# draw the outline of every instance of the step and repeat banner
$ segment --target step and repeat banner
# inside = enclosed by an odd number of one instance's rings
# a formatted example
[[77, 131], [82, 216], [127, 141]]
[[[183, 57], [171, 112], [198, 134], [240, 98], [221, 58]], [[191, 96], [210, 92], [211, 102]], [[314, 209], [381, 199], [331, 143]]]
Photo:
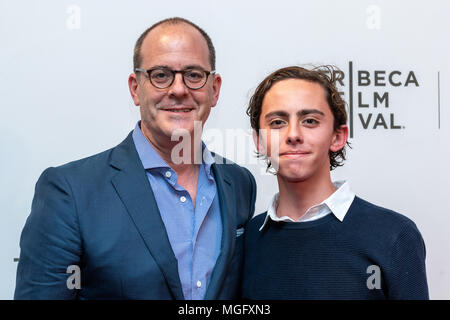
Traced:
[[245, 113], [249, 99], [259, 82], [272, 71], [289, 65], [312, 66], [331, 64], [340, 68], [340, 90], [347, 103], [351, 145], [345, 165], [332, 172], [333, 180], [347, 180], [355, 193], [366, 200], [401, 213], [415, 222], [425, 241], [427, 253], [427, 273], [431, 299], [450, 299], [450, 210], [448, 206], [450, 178], [448, 166], [450, 155], [450, 44], [448, 40], [450, 3], [446, 1], [321, 0], [317, 1], [215, 1], [207, 0], [181, 1], [127, 1], [35, 0], [23, 1], [1, 0], [0, 5], [0, 173], [0, 299], [11, 299], [14, 293], [20, 234], [30, 210], [36, 181], [43, 170], [100, 152], [116, 145], [132, 130], [139, 119], [139, 112], [129, 94], [127, 79], [132, 70], [133, 45], [143, 31], [158, 20], [175, 16], [187, 18], [202, 27], [210, 36], [216, 48], [217, 70], [223, 81], [219, 103], [212, 110], [204, 132], [204, 140], [211, 149], [250, 169], [258, 184], [256, 214], [264, 212], [277, 188], [276, 177], [265, 172], [264, 163], [255, 157], [249, 121]]

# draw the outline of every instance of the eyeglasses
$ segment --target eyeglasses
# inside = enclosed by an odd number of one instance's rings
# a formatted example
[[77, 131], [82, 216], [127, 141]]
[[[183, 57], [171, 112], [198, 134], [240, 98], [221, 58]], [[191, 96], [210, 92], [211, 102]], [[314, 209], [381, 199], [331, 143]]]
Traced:
[[157, 67], [146, 70], [141, 68], [135, 68], [135, 72], [140, 72], [147, 73], [148, 77], [150, 81], [153, 86], [160, 89], [164, 89], [170, 87], [173, 83], [177, 72], [182, 74], [183, 83], [190, 89], [196, 90], [202, 88], [206, 83], [209, 75], [215, 75], [215, 70], [210, 71], [206, 71], [202, 69], [198, 68], [190, 68], [183, 70], [174, 70], [167, 68], [160, 67]]

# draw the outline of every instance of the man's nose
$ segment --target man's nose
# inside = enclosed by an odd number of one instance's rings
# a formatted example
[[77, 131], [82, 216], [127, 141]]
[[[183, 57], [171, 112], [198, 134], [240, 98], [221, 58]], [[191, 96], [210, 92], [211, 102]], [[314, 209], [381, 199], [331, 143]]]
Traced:
[[288, 129], [286, 140], [286, 143], [292, 145], [293, 145], [304, 142], [303, 141], [303, 139], [301, 130], [300, 125], [296, 122], [289, 124]]
[[181, 97], [185, 95], [187, 95], [189, 89], [186, 86], [183, 81], [182, 74], [180, 73], [176, 73], [175, 76], [174, 80], [172, 84], [169, 88], [168, 95], [174, 97]]

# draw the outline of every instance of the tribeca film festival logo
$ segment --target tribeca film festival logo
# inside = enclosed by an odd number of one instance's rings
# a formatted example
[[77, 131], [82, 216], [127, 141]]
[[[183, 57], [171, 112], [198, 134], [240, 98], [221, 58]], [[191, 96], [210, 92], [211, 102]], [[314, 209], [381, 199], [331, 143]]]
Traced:
[[337, 85], [341, 88], [348, 88], [348, 97], [345, 96], [345, 92], [340, 91], [348, 105], [348, 115], [350, 138], [354, 138], [355, 122], [358, 123], [363, 130], [375, 130], [379, 129], [394, 130], [405, 129], [405, 124], [396, 118], [395, 105], [392, 105], [390, 97], [401, 88], [413, 87], [415, 88], [420, 86], [418, 79], [414, 70], [381, 70], [355, 69], [353, 61], [349, 61], [347, 74], [342, 70], [334, 71], [337, 78]]

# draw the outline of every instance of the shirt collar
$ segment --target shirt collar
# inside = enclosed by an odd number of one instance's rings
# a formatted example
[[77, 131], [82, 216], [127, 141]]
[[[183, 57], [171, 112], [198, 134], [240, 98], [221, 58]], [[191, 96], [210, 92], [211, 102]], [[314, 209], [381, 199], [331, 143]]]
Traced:
[[262, 225], [259, 230], [261, 231], [264, 227], [269, 219], [274, 221], [297, 222], [305, 222], [309, 220], [308, 217], [310, 217], [312, 212], [315, 214], [323, 216], [330, 212], [332, 212], [338, 220], [342, 222], [350, 206], [354, 199], [355, 195], [350, 188], [348, 182], [344, 181], [337, 181], [332, 184], [337, 188], [335, 192], [322, 202], [309, 208], [303, 216], [297, 221], [295, 221], [291, 218], [287, 216], [278, 217], [276, 213], [279, 200], [279, 193], [277, 193], [273, 196], [268, 208], [266, 217]]
[[[171, 168], [162, 157], [158, 153], [149, 141], [145, 137], [142, 132], [140, 127], [141, 121], [138, 121], [133, 131], [132, 135], [134, 143], [140, 159], [143, 165], [144, 169], [165, 168]], [[209, 177], [211, 174], [211, 165], [215, 162], [214, 158], [211, 153], [206, 146], [202, 140], [202, 162], [205, 166], [205, 169]]]
[[351, 190], [348, 182], [344, 181], [338, 181], [334, 183], [334, 184], [337, 189], [331, 196], [327, 198], [324, 202], [339, 221], [343, 221], [355, 197], [355, 193]]

